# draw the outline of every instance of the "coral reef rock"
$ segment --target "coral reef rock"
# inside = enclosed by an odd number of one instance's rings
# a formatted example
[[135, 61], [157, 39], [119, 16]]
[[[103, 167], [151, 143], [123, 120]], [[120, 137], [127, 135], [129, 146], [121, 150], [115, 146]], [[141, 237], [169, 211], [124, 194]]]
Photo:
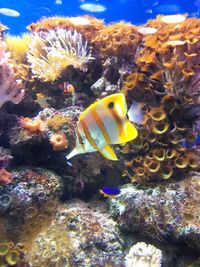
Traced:
[[200, 195], [200, 182], [198, 174], [188, 178], [183, 181], [155, 186], [151, 188], [149, 187], [139, 185], [133, 186], [127, 186], [122, 189], [120, 194], [117, 198], [110, 200], [110, 205], [111, 213], [117, 220], [120, 226], [126, 230], [134, 232], [140, 232], [144, 235], [153, 238], [169, 240], [177, 242], [183, 242], [197, 250], [200, 250], [199, 240], [200, 234], [200, 216], [199, 218], [200, 211], [199, 207]]
[[18, 237], [24, 233], [26, 239], [30, 239], [30, 233], [33, 232], [36, 228], [41, 227], [41, 222], [44, 223], [45, 218], [49, 217], [51, 213], [54, 213], [58, 200], [62, 192], [62, 182], [59, 176], [52, 172], [41, 168], [35, 168], [21, 167], [12, 172], [12, 182], [0, 186], [0, 220], [6, 221], [0, 229], [0, 240], [6, 232], [12, 241], [18, 240]]
[[28, 261], [32, 267], [63, 266], [67, 267], [80, 266], [84, 267], [101, 266], [123, 266], [124, 254], [122, 251], [122, 247], [123, 243], [118, 230], [117, 230], [115, 222], [104, 213], [100, 211], [100, 208], [95, 210], [89, 209], [85, 203], [76, 200], [68, 204], [63, 206], [58, 210], [55, 218], [49, 226], [37, 236], [26, 255]]

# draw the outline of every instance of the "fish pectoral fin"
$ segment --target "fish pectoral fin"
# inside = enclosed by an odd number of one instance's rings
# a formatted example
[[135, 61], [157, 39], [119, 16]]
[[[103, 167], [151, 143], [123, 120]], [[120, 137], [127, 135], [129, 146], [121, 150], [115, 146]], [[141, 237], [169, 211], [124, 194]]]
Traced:
[[111, 147], [107, 145], [108, 146], [104, 146], [103, 149], [102, 148], [99, 152], [106, 158], [110, 160], [116, 160], [114, 161], [118, 160], [118, 159], [115, 153]]
[[66, 157], [67, 161], [68, 160], [75, 156], [75, 155], [79, 154], [76, 148], [74, 148]]
[[126, 120], [124, 124], [123, 134], [120, 136], [119, 137], [118, 142], [117, 140], [116, 144], [122, 144], [130, 141], [133, 140], [138, 136], [138, 132], [134, 125], [128, 120]]

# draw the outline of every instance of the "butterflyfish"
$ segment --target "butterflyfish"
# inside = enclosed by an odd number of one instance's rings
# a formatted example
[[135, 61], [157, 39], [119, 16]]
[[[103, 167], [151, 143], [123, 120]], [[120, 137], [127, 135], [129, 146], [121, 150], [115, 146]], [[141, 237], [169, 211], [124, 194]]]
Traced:
[[[127, 107], [125, 97], [123, 93], [117, 93], [112, 95], [111, 95], [97, 101], [92, 104], [81, 113], [77, 124], [76, 131], [76, 145], [74, 149], [66, 156], [67, 160], [79, 154], [88, 153], [98, 151], [106, 158], [110, 160], [118, 160], [116, 155], [110, 145], [115, 144], [123, 144], [130, 141], [135, 139], [138, 135], [138, 132], [135, 126], [131, 122], [131, 118], [128, 119], [127, 114]], [[131, 107], [132, 111], [130, 114], [140, 114], [140, 112], [133, 112], [133, 107]], [[140, 107], [136, 104], [136, 108]]]
[[99, 190], [100, 194], [101, 194], [105, 197], [111, 198], [115, 197], [121, 193], [121, 190], [119, 188], [115, 187], [103, 187], [103, 188]]

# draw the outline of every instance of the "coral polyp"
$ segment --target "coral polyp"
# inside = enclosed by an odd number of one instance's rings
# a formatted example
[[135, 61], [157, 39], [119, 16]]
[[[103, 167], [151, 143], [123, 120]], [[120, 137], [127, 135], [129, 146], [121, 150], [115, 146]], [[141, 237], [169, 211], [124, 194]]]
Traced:
[[62, 73], [67, 67], [72, 66], [85, 72], [87, 68], [86, 66], [93, 58], [89, 47], [87, 41], [84, 41], [81, 34], [75, 31], [60, 29], [55, 30], [50, 30], [47, 32], [42, 32], [34, 34], [31, 40], [30, 48], [27, 54], [27, 59], [31, 66], [31, 70], [34, 76], [35, 77], [45, 82], [50, 81], [54, 81], [60, 77]]

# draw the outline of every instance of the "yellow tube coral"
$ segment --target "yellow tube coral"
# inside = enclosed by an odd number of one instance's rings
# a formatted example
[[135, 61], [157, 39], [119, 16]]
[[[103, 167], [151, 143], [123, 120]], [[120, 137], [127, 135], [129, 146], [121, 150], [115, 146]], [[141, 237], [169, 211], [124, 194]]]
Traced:
[[186, 168], [188, 164], [188, 160], [186, 158], [180, 157], [181, 158], [177, 158], [175, 161], [175, 163], [176, 167], [181, 169]]
[[153, 156], [156, 160], [160, 161], [164, 161], [165, 157], [165, 150], [163, 149], [155, 149], [153, 152]]
[[163, 179], [168, 179], [172, 176], [173, 172], [173, 169], [172, 168], [168, 166], [164, 166], [162, 169], [161, 176]]

